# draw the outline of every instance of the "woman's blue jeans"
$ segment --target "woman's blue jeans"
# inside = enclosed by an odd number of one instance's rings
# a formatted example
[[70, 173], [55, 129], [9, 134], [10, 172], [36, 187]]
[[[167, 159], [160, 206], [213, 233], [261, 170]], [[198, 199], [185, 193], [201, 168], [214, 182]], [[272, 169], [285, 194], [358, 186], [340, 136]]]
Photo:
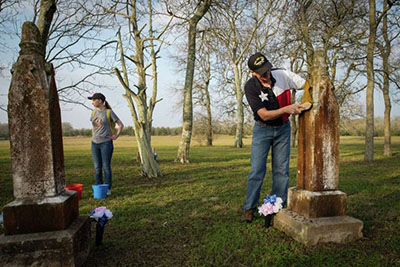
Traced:
[[246, 199], [243, 208], [245, 210], [256, 209], [260, 195], [260, 192], [266, 172], [266, 163], [270, 147], [272, 150], [272, 177], [273, 181], [271, 194], [274, 194], [278, 197], [282, 198], [284, 207], [286, 205], [289, 179], [290, 136], [291, 132], [290, 123], [288, 120], [280, 126], [270, 126], [261, 124], [256, 121], [253, 132], [251, 151], [251, 170], [248, 176]]
[[91, 148], [94, 165], [95, 171], [95, 184], [103, 184], [103, 178], [102, 171], [104, 168], [105, 183], [108, 184], [111, 190], [112, 185], [112, 181], [111, 160], [114, 148], [112, 140], [97, 144], [92, 142]]

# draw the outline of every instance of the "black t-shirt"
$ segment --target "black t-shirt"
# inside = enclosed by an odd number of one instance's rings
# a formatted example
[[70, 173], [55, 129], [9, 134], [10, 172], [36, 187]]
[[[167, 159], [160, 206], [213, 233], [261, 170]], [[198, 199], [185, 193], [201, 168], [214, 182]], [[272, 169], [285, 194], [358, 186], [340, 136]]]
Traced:
[[253, 76], [252, 78], [248, 80], [245, 86], [245, 94], [248, 102], [252, 110], [254, 115], [254, 119], [268, 125], [275, 126], [282, 125], [283, 122], [282, 117], [273, 120], [263, 121], [257, 113], [257, 111], [262, 108], [266, 108], [268, 110], [276, 110], [280, 108], [277, 98], [272, 90], [276, 81], [271, 74], [271, 88], [264, 87], [257, 78]]

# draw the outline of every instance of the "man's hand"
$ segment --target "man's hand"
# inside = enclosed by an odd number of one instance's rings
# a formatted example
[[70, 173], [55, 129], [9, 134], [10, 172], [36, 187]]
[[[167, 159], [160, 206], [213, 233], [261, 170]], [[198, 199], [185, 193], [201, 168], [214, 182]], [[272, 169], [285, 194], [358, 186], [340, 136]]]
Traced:
[[296, 115], [300, 114], [303, 107], [301, 104], [300, 104], [294, 103], [296, 104], [292, 104], [284, 107], [284, 112], [290, 114]]
[[307, 111], [312, 108], [312, 103], [308, 102], [304, 102], [306, 103], [302, 103], [300, 108], [301, 112], [306, 111]]

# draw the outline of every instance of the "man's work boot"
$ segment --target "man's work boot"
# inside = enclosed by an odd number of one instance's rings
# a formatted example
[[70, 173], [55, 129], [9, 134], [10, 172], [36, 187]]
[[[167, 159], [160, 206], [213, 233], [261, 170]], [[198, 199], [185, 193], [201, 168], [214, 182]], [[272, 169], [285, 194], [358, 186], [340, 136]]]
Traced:
[[244, 222], [251, 223], [253, 219], [253, 210], [245, 210], [243, 213], [241, 220]]

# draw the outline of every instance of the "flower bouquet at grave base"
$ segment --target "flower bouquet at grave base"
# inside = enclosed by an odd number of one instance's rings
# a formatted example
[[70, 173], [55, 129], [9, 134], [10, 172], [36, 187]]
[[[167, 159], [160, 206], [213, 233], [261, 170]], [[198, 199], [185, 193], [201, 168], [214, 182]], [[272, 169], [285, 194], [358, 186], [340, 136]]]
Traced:
[[264, 215], [265, 217], [265, 228], [267, 228], [271, 226], [272, 215], [280, 211], [283, 207], [282, 205], [283, 201], [280, 197], [276, 197], [276, 195], [268, 195], [264, 200], [264, 204], [261, 205], [258, 209], [260, 215]]
[[104, 227], [107, 221], [113, 217], [112, 212], [105, 207], [101, 206], [103, 207], [98, 207], [90, 211], [90, 218], [95, 220], [96, 222], [97, 220], [96, 227], [96, 245], [98, 246], [102, 244], [103, 235], [104, 231]]

